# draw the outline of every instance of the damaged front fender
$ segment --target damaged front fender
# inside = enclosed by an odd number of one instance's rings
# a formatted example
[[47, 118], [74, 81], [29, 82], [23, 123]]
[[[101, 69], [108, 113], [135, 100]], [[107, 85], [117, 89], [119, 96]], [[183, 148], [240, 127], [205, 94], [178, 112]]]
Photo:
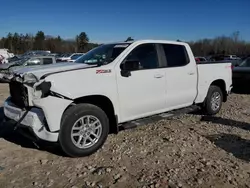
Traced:
[[60, 129], [61, 119], [64, 112], [67, 108], [73, 101], [71, 100], [60, 98], [52, 96], [47, 96], [49, 97], [37, 99], [33, 100], [33, 104], [38, 107], [42, 109], [44, 113], [48, 126], [50, 130], [48, 131], [54, 132], [59, 130]]

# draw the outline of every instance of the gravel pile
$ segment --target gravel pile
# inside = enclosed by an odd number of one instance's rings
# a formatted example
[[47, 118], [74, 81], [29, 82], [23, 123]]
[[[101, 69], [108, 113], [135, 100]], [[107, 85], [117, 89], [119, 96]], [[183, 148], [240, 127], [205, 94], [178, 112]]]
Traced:
[[[70, 187], [68, 188], [98, 187], [102, 188], [107, 187], [143, 187], [147, 188], [168, 187], [174, 188], [181, 187], [210, 187], [218, 188], [245, 187], [250, 187], [250, 131], [250, 96], [246, 95], [232, 94], [228, 102], [224, 104], [221, 112], [215, 117], [208, 117], [197, 114], [191, 114], [185, 115], [168, 120], [163, 120], [133, 129], [120, 132], [118, 135], [110, 135], [103, 148], [96, 153], [88, 157], [75, 159], [64, 157], [61, 151], [55, 146], [46, 146], [42, 149], [38, 149], [30, 142], [9, 130], [4, 125], [0, 126], [0, 184], [2, 188], [5, 187]], [[1, 97], [1, 102], [9, 94], [5, 86], [0, 86]]]

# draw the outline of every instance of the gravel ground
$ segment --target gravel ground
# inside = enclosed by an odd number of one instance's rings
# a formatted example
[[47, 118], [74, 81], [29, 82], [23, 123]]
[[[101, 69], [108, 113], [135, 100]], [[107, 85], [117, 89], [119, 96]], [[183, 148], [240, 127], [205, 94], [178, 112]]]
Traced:
[[[60, 149], [55, 146], [47, 146], [42, 149], [37, 149], [33, 144], [10, 129], [10, 126], [2, 124], [0, 128], [0, 184], [2, 188], [7, 187], [70, 187], [74, 188], [91, 187], [153, 187], [212, 187], [217, 188], [246, 187], [250, 187], [250, 133], [249, 135], [250, 126], [248, 122], [250, 122], [250, 95], [232, 94], [227, 103], [224, 104], [220, 114], [212, 118], [194, 114], [185, 115], [168, 120], [163, 120], [134, 129], [122, 131], [117, 135], [110, 135], [103, 148], [96, 153], [88, 157], [82, 158], [70, 158], [64, 157]], [[8, 95], [8, 90], [6, 85], [0, 84], [0, 96], [1, 104]]]

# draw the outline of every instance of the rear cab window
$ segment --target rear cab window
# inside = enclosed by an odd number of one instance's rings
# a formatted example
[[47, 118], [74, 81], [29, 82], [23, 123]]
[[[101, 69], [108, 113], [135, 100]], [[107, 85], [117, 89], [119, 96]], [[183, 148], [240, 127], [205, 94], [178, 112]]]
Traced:
[[167, 67], [178, 67], [185, 66], [185, 65], [189, 64], [190, 60], [185, 46], [184, 45], [176, 44], [162, 44], [162, 45], [165, 55], [167, 63]]

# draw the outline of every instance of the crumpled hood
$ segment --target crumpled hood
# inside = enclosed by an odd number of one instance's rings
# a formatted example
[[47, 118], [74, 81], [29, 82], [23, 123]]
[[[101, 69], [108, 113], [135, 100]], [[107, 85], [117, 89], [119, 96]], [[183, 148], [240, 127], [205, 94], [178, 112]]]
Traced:
[[78, 63], [74, 63], [70, 62], [72, 63], [59, 63], [47, 65], [34, 66], [30, 67], [24, 67], [20, 69], [14, 71], [15, 75], [20, 75], [21, 77], [25, 74], [27, 74], [31, 73], [37, 77], [37, 79], [39, 79], [43, 76], [47, 74], [56, 73], [66, 71], [81, 69], [93, 67], [97, 66], [95, 65], [91, 65]]
[[17, 62], [12, 62], [10, 63], [0, 64], [0, 70], [5, 70], [12, 66], [13, 65], [17, 64]]

